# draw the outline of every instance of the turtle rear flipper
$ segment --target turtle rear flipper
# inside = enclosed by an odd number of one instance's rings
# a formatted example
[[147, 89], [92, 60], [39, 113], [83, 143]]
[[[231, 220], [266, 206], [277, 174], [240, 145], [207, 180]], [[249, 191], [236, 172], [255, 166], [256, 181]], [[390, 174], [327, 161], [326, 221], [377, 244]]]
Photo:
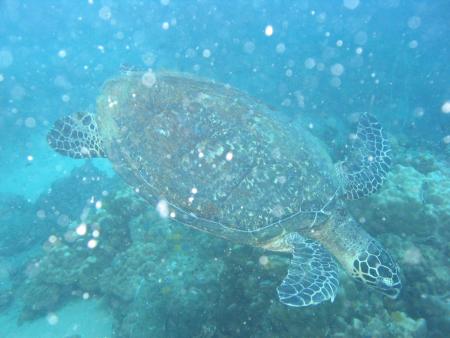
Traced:
[[96, 120], [94, 115], [90, 113], [81, 113], [80, 112], [64, 117], [56, 121], [53, 127], [47, 135], [47, 140], [49, 144], [54, 150], [63, 155], [78, 159], [83, 158], [106, 157], [101, 139], [98, 133]]
[[327, 300], [334, 300], [339, 285], [338, 276], [338, 269], [336, 264], [330, 253], [318, 242], [303, 237], [297, 233], [290, 233], [286, 239], [287, 243], [293, 247], [293, 256], [288, 270], [288, 274], [277, 289], [278, 295], [281, 302], [289, 306], [300, 307], [318, 304]]
[[390, 154], [391, 148], [379, 122], [372, 116], [365, 112], [359, 119], [356, 136], [352, 148], [352, 152], [350, 158], [340, 163], [339, 173], [342, 179], [342, 183], [344, 198], [352, 200], [367, 196], [377, 191], [381, 186], [388, 173], [391, 163]]

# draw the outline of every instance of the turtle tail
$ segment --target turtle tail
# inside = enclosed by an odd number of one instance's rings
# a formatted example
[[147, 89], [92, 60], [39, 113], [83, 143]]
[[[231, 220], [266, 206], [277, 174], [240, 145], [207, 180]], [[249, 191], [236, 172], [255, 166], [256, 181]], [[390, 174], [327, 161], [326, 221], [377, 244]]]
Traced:
[[365, 112], [360, 118], [352, 147], [352, 151], [349, 158], [339, 164], [339, 172], [342, 182], [343, 194], [345, 198], [350, 200], [357, 199], [367, 196], [377, 191], [381, 186], [386, 177], [391, 165], [391, 160], [390, 156], [391, 148], [380, 124], [374, 117]]
[[56, 121], [53, 127], [47, 135], [47, 139], [48, 143], [54, 150], [62, 155], [78, 159], [84, 158], [107, 157], [103, 147], [102, 141], [97, 129], [97, 125], [94, 114], [88, 113], [83, 113], [79, 112], [74, 114], [66, 116]]

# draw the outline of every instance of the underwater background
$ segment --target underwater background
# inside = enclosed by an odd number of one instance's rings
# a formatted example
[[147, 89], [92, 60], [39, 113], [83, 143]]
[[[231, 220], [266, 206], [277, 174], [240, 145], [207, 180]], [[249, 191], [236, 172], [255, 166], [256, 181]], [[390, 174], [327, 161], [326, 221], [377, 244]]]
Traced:
[[[392, 337], [450, 337], [450, 2], [446, 0], [307, 0], [292, 1], [270, 0], [227, 1], [211, 0], [132, 0], [28, 1], [0, 0], [0, 337]], [[345, 157], [350, 134], [354, 131], [356, 116], [366, 111], [378, 117], [392, 144], [393, 166], [381, 190], [368, 198], [346, 203], [358, 222], [390, 251], [401, 267], [403, 289], [399, 300], [390, 300], [357, 284], [342, 271], [340, 275], [341, 286], [335, 301], [307, 308], [290, 308], [278, 302], [276, 288], [285, 276], [290, 256], [232, 243], [166, 221], [114, 173], [108, 160], [73, 160], [55, 153], [47, 144], [46, 135], [56, 119], [76, 111], [95, 111], [95, 100], [105, 80], [127, 70], [177, 70], [231, 85], [268, 104], [283, 121], [304, 126], [325, 143], [335, 162]]]

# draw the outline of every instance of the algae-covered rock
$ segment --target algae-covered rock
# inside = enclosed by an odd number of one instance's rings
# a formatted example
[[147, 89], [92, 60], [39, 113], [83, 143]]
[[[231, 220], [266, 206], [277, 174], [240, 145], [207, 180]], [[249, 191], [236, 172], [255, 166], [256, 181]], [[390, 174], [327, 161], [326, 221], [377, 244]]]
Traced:
[[[56, 309], [72, 297], [80, 297], [85, 291], [103, 298], [114, 316], [114, 337], [345, 337], [362, 336], [385, 337], [420, 337], [428, 333], [440, 338], [448, 326], [448, 308], [449, 270], [443, 267], [448, 266], [448, 243], [440, 236], [418, 236], [423, 232], [409, 227], [428, 222], [441, 230], [447, 207], [441, 197], [446, 191], [445, 174], [438, 171], [421, 172], [410, 166], [395, 166], [393, 172], [394, 180], [380, 193], [385, 199], [373, 197], [353, 204], [362, 206], [355, 210], [366, 219], [364, 226], [377, 235], [377, 230], [386, 234], [375, 237], [392, 250], [392, 255], [398, 258], [402, 271], [403, 291], [399, 300], [391, 300], [360, 286], [343, 273], [340, 277], [341, 285], [336, 299], [316, 307], [290, 308], [279, 303], [276, 288], [284, 277], [287, 270], [290, 255], [267, 252], [261, 249], [237, 245], [162, 219], [154, 209], [128, 189], [120, 190], [103, 197], [101, 208], [91, 210], [84, 220], [86, 232], [79, 230], [80, 222], [70, 223], [65, 233], [46, 243], [44, 256], [33, 265], [33, 271], [23, 286], [25, 307], [21, 318], [28, 319]], [[416, 185], [419, 181], [428, 194], [424, 197]], [[420, 211], [416, 216], [406, 213], [413, 207]], [[89, 240], [96, 240], [94, 248], [89, 247]], [[382, 216], [387, 219], [381, 223], [377, 222]]]
[[375, 232], [382, 233], [387, 231], [399, 234], [413, 234], [419, 236], [427, 236], [440, 231], [448, 231], [444, 225], [450, 223], [450, 176], [440, 171], [434, 171], [424, 174], [411, 167], [396, 165], [393, 169], [380, 192], [366, 199], [349, 203], [352, 211], [365, 226]]

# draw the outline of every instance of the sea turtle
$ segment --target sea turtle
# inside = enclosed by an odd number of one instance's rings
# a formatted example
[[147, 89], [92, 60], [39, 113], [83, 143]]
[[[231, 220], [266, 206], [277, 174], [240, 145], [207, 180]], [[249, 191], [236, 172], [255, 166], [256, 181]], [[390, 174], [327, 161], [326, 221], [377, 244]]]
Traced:
[[345, 208], [345, 200], [359, 198], [375, 192], [384, 180], [390, 164], [388, 143], [378, 122], [370, 114], [362, 114], [349, 158], [335, 165], [323, 144], [306, 129], [276, 120], [270, 108], [259, 101], [229, 86], [180, 73], [128, 71], [106, 82], [97, 100], [97, 113], [76, 113], [59, 119], [47, 136], [51, 147], [61, 154], [75, 158], [105, 157], [111, 161], [116, 172], [145, 199], [153, 205], [163, 206], [163, 214], [176, 222], [237, 242], [276, 251], [293, 253], [287, 275], [277, 289], [280, 302], [292, 306], [306, 306], [334, 299], [339, 285], [337, 260], [352, 277], [392, 298], [396, 298], [400, 291], [399, 267], [382, 245], [361, 228]]

